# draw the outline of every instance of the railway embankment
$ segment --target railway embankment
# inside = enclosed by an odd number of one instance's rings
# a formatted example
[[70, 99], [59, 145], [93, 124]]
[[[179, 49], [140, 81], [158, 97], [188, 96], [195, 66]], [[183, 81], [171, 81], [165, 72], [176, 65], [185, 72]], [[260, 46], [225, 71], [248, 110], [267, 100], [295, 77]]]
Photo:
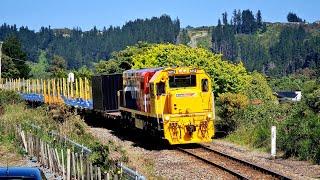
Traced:
[[[101, 172], [107, 172], [111, 174], [118, 174], [118, 169], [117, 162], [126, 162], [126, 152], [119, 146], [111, 142], [107, 144], [102, 144], [89, 133], [89, 127], [79, 115], [69, 111], [63, 107], [56, 107], [43, 105], [35, 108], [31, 108], [19, 98], [19, 95], [9, 91], [0, 91], [0, 107], [1, 111], [0, 118], [0, 131], [1, 157], [8, 157], [6, 158], [2, 158], [4, 164], [20, 166], [27, 166], [28, 162], [25, 158], [27, 154], [26, 149], [23, 145], [24, 143], [18, 133], [15, 133], [17, 128], [21, 129], [25, 132], [32, 133], [50, 146], [49, 148], [55, 148], [59, 150], [62, 149], [66, 150], [71, 148], [71, 152], [75, 152], [77, 150], [68, 143], [59, 143], [53, 134], [57, 134], [62, 137], [82, 146], [88, 147], [91, 151], [90, 155], [88, 157], [93, 166], [101, 167]], [[38, 128], [34, 134], [30, 125], [39, 128], [44, 133], [38, 133]], [[65, 151], [64, 158], [67, 158]], [[57, 155], [60, 159], [61, 154]]]

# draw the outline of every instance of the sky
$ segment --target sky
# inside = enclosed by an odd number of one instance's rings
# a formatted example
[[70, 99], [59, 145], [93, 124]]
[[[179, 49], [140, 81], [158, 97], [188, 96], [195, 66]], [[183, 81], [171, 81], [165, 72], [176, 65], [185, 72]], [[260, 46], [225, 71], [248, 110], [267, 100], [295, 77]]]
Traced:
[[181, 23], [181, 27], [185, 27], [189, 25], [194, 27], [216, 25], [218, 20], [223, 12], [227, 12], [230, 19], [233, 9], [251, 9], [255, 14], [258, 9], [261, 9], [263, 20], [269, 22], [286, 22], [286, 15], [290, 12], [294, 12], [300, 17], [308, 22], [313, 22], [320, 19], [320, 0], [85, 0], [1, 0], [0, 11], [0, 23], [15, 24], [19, 27], [22, 26], [27, 26], [31, 29], [38, 31], [41, 26], [51, 26], [51, 28], [68, 28], [79, 27], [83, 30], [88, 30], [95, 26], [99, 29], [111, 26], [121, 26], [130, 20], [141, 18], [150, 18], [154, 16], [160, 16], [164, 14], [170, 15], [174, 19], [178, 17]]

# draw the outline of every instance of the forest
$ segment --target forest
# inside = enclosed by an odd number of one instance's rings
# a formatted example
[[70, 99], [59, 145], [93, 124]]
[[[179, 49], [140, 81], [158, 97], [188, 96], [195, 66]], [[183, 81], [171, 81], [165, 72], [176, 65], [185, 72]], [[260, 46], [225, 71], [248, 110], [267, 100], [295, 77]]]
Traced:
[[212, 51], [216, 53], [222, 53], [225, 59], [235, 62], [241, 61], [245, 64], [246, 68], [250, 71], [256, 70], [270, 76], [284, 76], [295, 72], [300, 69], [309, 68], [315, 69], [320, 67], [320, 35], [319, 31], [320, 27], [320, 23], [307, 23], [300, 18], [294, 13], [290, 12], [287, 16], [288, 23], [275, 23], [263, 22], [262, 14], [259, 9], [255, 15], [251, 10], [234, 10], [232, 17], [229, 20], [226, 12], [222, 14], [222, 23], [219, 18], [217, 26], [213, 27], [212, 34]]
[[[32, 76], [37, 77], [42, 76], [46, 77], [51, 75], [62, 76], [67, 75], [62, 69], [76, 70], [80, 69], [84, 72], [92, 72], [88, 69], [94, 70], [95, 64], [103, 60], [113, 60], [113, 53], [124, 49], [129, 46], [139, 43], [159, 43], [188, 44], [196, 28], [189, 27], [180, 28], [180, 19], [173, 20], [169, 15], [164, 15], [148, 19], [139, 19], [128, 22], [121, 27], [106, 27], [100, 30], [95, 27], [88, 31], [83, 31], [79, 28], [67, 29], [51, 29], [51, 27], [42, 27], [38, 32], [28, 29], [28, 27], [4, 24], [0, 26], [0, 40], [3, 41], [4, 63], [2, 69], [4, 73], [3, 77], [25, 77]], [[287, 13], [287, 23], [277, 23], [265, 22], [260, 9], [255, 13], [250, 10], [234, 10], [230, 19], [227, 12], [222, 13], [222, 19], [218, 21], [216, 26], [197, 29], [209, 29], [209, 38], [204, 37], [205, 41], [199, 43], [200, 47], [208, 49], [215, 53], [222, 54], [224, 59], [235, 63], [242, 62], [249, 72], [256, 70], [268, 76], [279, 77], [285, 76], [306, 68], [319, 69], [320, 65], [320, 22], [308, 23], [293, 12]], [[41, 74], [41, 69], [46, 69], [47, 74]], [[24, 61], [28, 61], [27, 65]]]
[[52, 59], [53, 55], [59, 55], [65, 59], [69, 69], [76, 69], [81, 67], [84, 65], [91, 67], [93, 62], [103, 59], [108, 59], [113, 51], [123, 50], [127, 45], [133, 45], [140, 41], [144, 41], [152, 43], [176, 43], [176, 38], [180, 30], [180, 24], [179, 19], [173, 20], [167, 15], [163, 15], [160, 17], [153, 17], [150, 19], [137, 19], [126, 23], [121, 27], [105, 27], [101, 30], [99, 30], [95, 27], [88, 31], [83, 31], [79, 28], [67, 29], [53, 29], [50, 27], [43, 27], [37, 32], [34, 31], [25, 26], [19, 27], [12, 25], [4, 24], [0, 26], [0, 40], [4, 41], [9, 38], [15, 38], [20, 41], [22, 50], [27, 53], [22, 57], [18, 57], [23, 59], [35, 62], [37, 61], [41, 51], [42, 50], [46, 51], [48, 59]]

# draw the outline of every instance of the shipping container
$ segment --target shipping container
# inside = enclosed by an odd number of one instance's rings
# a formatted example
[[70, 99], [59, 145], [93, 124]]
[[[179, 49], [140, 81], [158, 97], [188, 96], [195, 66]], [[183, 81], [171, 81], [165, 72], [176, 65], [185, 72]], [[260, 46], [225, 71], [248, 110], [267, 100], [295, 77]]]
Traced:
[[104, 110], [107, 111], [113, 111], [118, 110], [118, 98], [117, 93], [118, 91], [123, 89], [123, 81], [122, 74], [111, 74], [107, 75], [102, 75], [102, 82], [103, 100]]
[[92, 94], [93, 104], [93, 108], [97, 110], [104, 110], [103, 103], [102, 85], [102, 79], [100, 75], [96, 76], [93, 76], [92, 81]]
[[122, 74], [109, 74], [107, 75], [98, 75], [93, 77], [92, 82], [92, 83], [93, 105], [94, 109], [100, 110], [108, 112], [117, 111], [118, 109], [118, 99], [117, 92], [123, 88], [123, 81]]

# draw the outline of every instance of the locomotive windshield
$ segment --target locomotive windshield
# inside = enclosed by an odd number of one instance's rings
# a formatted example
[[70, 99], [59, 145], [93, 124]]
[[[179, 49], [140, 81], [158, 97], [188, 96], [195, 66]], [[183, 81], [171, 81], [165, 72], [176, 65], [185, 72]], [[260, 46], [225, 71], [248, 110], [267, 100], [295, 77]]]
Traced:
[[174, 76], [169, 76], [169, 84], [170, 88], [188, 87], [195, 87], [196, 85], [196, 75], [172, 75]]

